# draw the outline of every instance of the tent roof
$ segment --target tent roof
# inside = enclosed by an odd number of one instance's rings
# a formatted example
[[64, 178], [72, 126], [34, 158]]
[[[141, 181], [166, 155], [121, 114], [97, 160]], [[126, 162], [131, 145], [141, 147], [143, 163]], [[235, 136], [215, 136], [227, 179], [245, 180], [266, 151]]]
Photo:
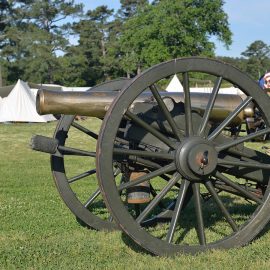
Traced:
[[26, 83], [20, 80], [19, 79], [17, 83], [8, 96], [2, 99], [0, 109], [0, 122], [43, 122], [52, 121], [56, 119], [51, 115], [40, 116], [36, 111], [35, 97]]
[[177, 76], [178, 75], [174, 75], [174, 76], [170, 82], [166, 89], [167, 92], [183, 92], [183, 87]]

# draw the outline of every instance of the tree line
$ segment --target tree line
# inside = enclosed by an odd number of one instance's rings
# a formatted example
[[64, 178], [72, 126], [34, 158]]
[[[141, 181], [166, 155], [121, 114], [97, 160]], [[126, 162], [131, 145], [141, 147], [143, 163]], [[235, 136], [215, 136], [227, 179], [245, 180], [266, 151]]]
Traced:
[[[132, 77], [149, 67], [160, 62], [179, 57], [190, 56], [202, 56], [215, 57], [215, 44], [209, 39], [215, 35], [227, 48], [232, 42], [232, 34], [229, 27], [228, 16], [223, 10], [224, 0], [156, 0], [152, 1], [144, 0], [120, 0], [120, 10], [113, 10], [106, 6], [100, 6], [93, 10], [83, 11], [83, 4], [76, 4], [74, 0], [1, 0], [0, 8], [0, 84], [7, 85], [15, 82], [19, 78], [29, 82], [42, 83], [55, 83], [68, 86], [91, 86], [103, 81], [121, 77]], [[252, 77], [256, 78], [270, 67], [269, 54], [270, 50], [268, 45], [259, 40], [252, 43], [242, 54], [242, 58], [220, 58], [237, 66], [242, 70], [249, 73]]]

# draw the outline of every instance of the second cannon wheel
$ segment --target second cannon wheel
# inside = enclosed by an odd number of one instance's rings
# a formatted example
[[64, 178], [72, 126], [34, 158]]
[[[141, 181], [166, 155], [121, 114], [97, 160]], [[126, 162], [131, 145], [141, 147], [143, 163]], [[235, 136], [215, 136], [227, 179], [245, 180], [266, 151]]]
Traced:
[[[113, 223], [110, 215], [107, 210], [102, 198], [96, 177], [95, 158], [96, 144], [100, 127], [102, 120], [95, 118], [87, 118], [86, 120], [76, 121], [75, 116], [69, 115], [62, 115], [59, 121], [55, 131], [54, 137], [59, 141], [59, 146], [63, 148], [61, 152], [51, 156], [51, 168], [56, 186], [61, 197], [67, 206], [75, 216], [81, 225], [98, 230], [113, 230], [118, 227]], [[126, 79], [118, 79], [112, 81], [106, 82], [91, 88], [90, 91], [118, 91], [130, 80]], [[119, 173], [115, 166], [115, 174]]]

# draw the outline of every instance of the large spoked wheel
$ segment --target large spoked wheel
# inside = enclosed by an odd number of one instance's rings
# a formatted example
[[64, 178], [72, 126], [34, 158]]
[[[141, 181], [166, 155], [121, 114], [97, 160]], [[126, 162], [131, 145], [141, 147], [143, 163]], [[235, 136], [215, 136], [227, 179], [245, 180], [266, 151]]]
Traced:
[[[100, 190], [96, 178], [95, 157], [96, 143], [100, 126], [102, 121], [96, 118], [87, 118], [86, 120], [76, 121], [74, 116], [63, 115], [59, 121], [55, 131], [54, 137], [59, 141], [59, 146], [62, 150], [51, 156], [51, 167], [56, 186], [62, 199], [71, 211], [76, 217], [80, 224], [99, 230], [112, 230], [118, 227], [113, 223], [100, 194]], [[120, 79], [111, 81], [93, 87], [90, 91], [118, 91], [129, 81], [126, 79]], [[119, 168], [115, 167], [114, 171], [117, 175]]]
[[[253, 139], [270, 132], [269, 124], [270, 114], [269, 99], [254, 81], [234, 67], [215, 60], [200, 58], [182, 58], [156, 65], [135, 78], [121, 93], [113, 103], [103, 122], [97, 149], [97, 172], [104, 200], [114, 219], [129, 236], [142, 247], [157, 255], [170, 255], [180, 252], [194, 253], [215, 248], [228, 248], [244, 245], [255, 237], [267, 223], [270, 217], [269, 179], [270, 161], [269, 157], [254, 148]], [[244, 130], [232, 138], [227, 136], [229, 130], [252, 101], [264, 117], [265, 129], [248, 135]], [[145, 203], [137, 216], [126, 205], [125, 193], [129, 189], [148, 180], [155, 190], [150, 202]], [[232, 101], [226, 105], [231, 108], [221, 121], [215, 117], [220, 103], [219, 91], [222, 84], [236, 86], [245, 94], [244, 98], [234, 106]], [[139, 166], [156, 164], [143, 175], [132, 181], [121, 184], [113, 174], [113, 162], [116, 158], [120, 163], [129, 164], [129, 169]], [[183, 102], [168, 102], [158, 90], [175, 73], [183, 83], [184, 95]], [[202, 111], [203, 100], [194, 100], [190, 91], [194, 78], [204, 78], [213, 82], [212, 89]], [[128, 121], [124, 138], [129, 141], [129, 148], [119, 146], [115, 139], [119, 134], [119, 128], [123, 121]], [[146, 88], [151, 90], [151, 109], [144, 109], [147, 104], [139, 105], [135, 99], [143, 96]], [[171, 211], [169, 217], [161, 222], [151, 222]], [[193, 197], [185, 207], [186, 197], [191, 188]]]

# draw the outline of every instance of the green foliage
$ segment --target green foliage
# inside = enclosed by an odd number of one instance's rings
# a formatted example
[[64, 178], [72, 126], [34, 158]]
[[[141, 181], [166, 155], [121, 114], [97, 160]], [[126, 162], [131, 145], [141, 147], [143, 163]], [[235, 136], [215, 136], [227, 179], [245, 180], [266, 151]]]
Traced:
[[[70, 19], [82, 14], [82, 5], [77, 5], [74, 0], [70, 1], [66, 0], [14, 0], [10, 1], [2, 0], [0, 6], [0, 85], [2, 72], [4, 85], [13, 83], [19, 78], [28, 81], [36, 82], [57, 83], [69, 86], [91, 86], [103, 81], [125, 76], [130, 77], [153, 65], [173, 58], [198, 55], [214, 57], [215, 46], [210, 37], [214, 36], [226, 46], [231, 45], [231, 33], [228, 23], [228, 15], [223, 11], [224, 0], [157, 0], [153, 1], [143, 0], [120, 0], [121, 8], [116, 12], [103, 5], [88, 11], [73, 24], [69, 23]], [[226, 57], [220, 58], [236, 66], [256, 79], [270, 67], [269, 52], [269, 45], [259, 40], [252, 43], [242, 54], [242, 58], [234, 58]], [[71, 39], [78, 39], [78, 43], [74, 45], [69, 44]]]
[[119, 18], [115, 18], [114, 20], [109, 23], [108, 27], [107, 36], [107, 40], [105, 44], [106, 52], [105, 56], [101, 58], [101, 63], [103, 67], [105, 78], [102, 79], [109, 80], [114, 78], [123, 77], [124, 77], [124, 74], [120, 64], [121, 54], [121, 50], [119, 40], [120, 37], [122, 32], [122, 22]]
[[80, 46], [76, 47], [71, 46], [71, 47], [67, 49], [67, 53], [63, 57], [59, 57], [58, 59], [60, 67], [55, 73], [55, 82], [62, 85], [69, 86], [87, 86], [95, 84], [97, 78], [101, 77], [101, 73], [99, 67], [94, 64], [94, 62], [92, 62], [90, 57], [89, 62], [86, 56]]
[[[63, 22], [67, 17], [78, 15], [82, 8], [82, 5], [75, 5], [74, 0], [70, 1], [61, 0], [53, 1], [49, 0], [43, 1], [39, 0], [33, 1], [12, 1], [13, 6], [11, 7], [13, 18], [10, 24], [5, 27], [3, 31], [5, 38], [2, 44], [1, 57], [7, 61], [17, 65], [12, 64], [8, 65], [9, 72], [9, 76], [14, 77], [18, 77], [35, 82], [54, 82], [54, 73], [58, 66], [58, 61], [56, 55], [57, 52], [64, 51], [69, 42], [65, 36], [70, 29], [70, 24]], [[17, 67], [14, 71], [13, 66]], [[18, 75], [18, 68], [20, 71]]]
[[[7, 0], [4, 0], [0, 2], [0, 32], [2, 35], [2, 31], [3, 32], [5, 28], [8, 23], [8, 16], [10, 16], [10, 6]], [[2, 38], [1, 39], [2, 41]]]
[[244, 52], [241, 54], [247, 58], [248, 58], [246, 69], [246, 72], [250, 74], [253, 78], [257, 79], [262, 75], [269, 69], [270, 65], [270, 58], [269, 60], [270, 54], [270, 46], [260, 40], [257, 40], [250, 44]]
[[[13, 57], [12, 52], [10, 49], [11, 45], [16, 46], [18, 42], [16, 35], [19, 31], [16, 31], [15, 25], [21, 26], [23, 24], [18, 24], [17, 18], [21, 14], [21, 10], [16, 6], [16, 2], [25, 2], [23, 1], [9, 1], [3, 0], [0, 4], [0, 53], [1, 51], [0, 59], [0, 80], [1, 86], [3, 81], [6, 82], [8, 77], [9, 72], [6, 70], [13, 64], [9, 65], [8, 64], [6, 60], [8, 60], [4, 57], [5, 55], [5, 48], [9, 48], [6, 50], [8, 56], [9, 54], [11, 59]], [[13, 35], [14, 39], [14, 40], [10, 39], [10, 38], [8, 34], [8, 29], [13, 29], [14, 31]], [[4, 75], [4, 78], [2, 78], [2, 75]], [[19, 70], [18, 68], [17, 71]]]
[[246, 51], [242, 52], [242, 55], [246, 57], [251, 58], [253, 57], [258, 59], [261, 61], [265, 59], [265, 58], [270, 56], [270, 46], [269, 46], [262, 41], [260, 40], [256, 40], [247, 47]]
[[[149, 4], [142, 7], [135, 15], [125, 22], [124, 29], [120, 42], [123, 55], [122, 65], [124, 70], [128, 72], [131, 70], [136, 73], [135, 66], [139, 70], [150, 66], [159, 62], [173, 58], [185, 56], [203, 55], [210, 56], [214, 56], [214, 44], [208, 40], [210, 36], [217, 36], [226, 45], [231, 44], [231, 33], [229, 29], [227, 15], [223, 10], [223, 1], [218, 0], [212, 1], [170, 0], [163, 0], [153, 5]], [[128, 67], [129, 58], [133, 60], [132, 67]]]
[[[123, 72], [120, 59], [122, 58], [122, 54], [119, 41], [123, 31], [123, 19], [118, 16], [112, 17], [114, 14], [112, 10], [105, 6], [101, 6], [93, 10], [88, 11], [84, 19], [73, 25], [74, 32], [79, 38], [78, 44], [76, 47], [83, 57], [87, 65], [82, 67], [82, 69], [86, 68], [83, 73], [84, 74], [83, 81], [90, 85], [94, 85], [102, 81], [124, 76], [124, 72]], [[68, 58], [65, 55], [64, 58]]]
[[118, 14], [123, 20], [128, 19], [135, 15], [139, 9], [143, 7], [150, 2], [147, 0], [120, 0], [121, 6], [118, 12]]

